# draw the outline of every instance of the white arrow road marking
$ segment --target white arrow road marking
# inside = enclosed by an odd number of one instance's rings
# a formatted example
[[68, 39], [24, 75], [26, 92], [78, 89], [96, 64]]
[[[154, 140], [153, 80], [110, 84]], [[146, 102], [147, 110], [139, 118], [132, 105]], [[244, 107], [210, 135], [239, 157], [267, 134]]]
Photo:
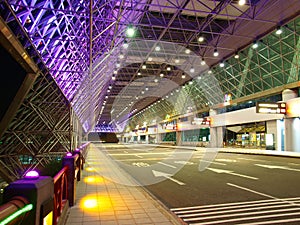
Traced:
[[164, 165], [168, 167], [175, 168], [177, 168], [175, 166], [161, 162], [158, 162], [158, 164]]
[[160, 171], [152, 170], [152, 174], [153, 173], [155, 177], [164, 177], [180, 185], [184, 185], [186, 184], [182, 182], [175, 179], [171, 177], [171, 174], [165, 173]]
[[256, 164], [254, 165], [270, 169], [281, 169], [285, 170], [294, 171], [300, 172], [300, 171], [299, 169], [295, 169], [284, 166], [270, 165], [260, 164]]
[[235, 173], [232, 171], [222, 169], [208, 168], [206, 168], [214, 172], [219, 173], [225, 173], [233, 175], [242, 177], [250, 179], [256, 180], [259, 178], [254, 177], [241, 174]]

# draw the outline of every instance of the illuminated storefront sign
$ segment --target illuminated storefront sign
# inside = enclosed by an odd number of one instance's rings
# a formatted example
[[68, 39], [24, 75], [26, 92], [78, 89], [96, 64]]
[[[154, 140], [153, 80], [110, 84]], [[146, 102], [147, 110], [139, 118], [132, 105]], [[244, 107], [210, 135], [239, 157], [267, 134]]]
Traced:
[[275, 114], [286, 114], [286, 103], [271, 103], [261, 102], [256, 104], [256, 112], [258, 113]]

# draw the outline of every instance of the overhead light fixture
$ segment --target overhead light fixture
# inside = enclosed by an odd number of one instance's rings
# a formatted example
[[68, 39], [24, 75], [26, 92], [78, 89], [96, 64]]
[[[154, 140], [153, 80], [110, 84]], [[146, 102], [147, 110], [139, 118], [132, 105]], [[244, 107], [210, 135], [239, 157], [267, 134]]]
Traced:
[[222, 62], [218, 65], [222, 68], [226, 65], [224, 64], [226, 63]]
[[157, 83], [158, 81], [158, 79], [154, 79], [154, 82]]
[[275, 33], [278, 35], [279, 35], [283, 32], [281, 28], [282, 27], [277, 27], [277, 29]]
[[239, 0], [238, 4], [241, 6], [246, 4], [246, 0]]
[[257, 41], [254, 41], [252, 47], [254, 49], [258, 48], [258, 44]]
[[121, 53], [119, 56], [120, 59], [123, 59], [124, 57], [123, 53], [122, 55]]
[[161, 50], [160, 46], [156, 46], [155, 49], [155, 51], [160, 51]]
[[188, 54], [190, 54], [191, 50], [187, 48], [186, 50], [185, 48], [185, 53]]
[[208, 74], [212, 74], [212, 70], [208, 70]]
[[204, 41], [204, 37], [203, 36], [199, 36], [198, 38], [198, 42], [200, 42], [200, 43]]
[[195, 70], [192, 66], [190, 69], [191, 74], [192, 73], [196, 72], [195, 71]]
[[160, 77], [164, 77], [164, 74], [162, 73], [161, 72]]
[[206, 63], [203, 57], [201, 60], [201, 64], [202, 66], [206, 64]]
[[117, 69], [118, 68], [121, 66], [120, 62], [117, 62], [116, 65]]
[[179, 59], [175, 59], [175, 63], [178, 64], [180, 63], [180, 60]]
[[136, 32], [135, 26], [134, 28], [132, 25], [129, 25], [126, 30], [126, 36], [129, 37], [134, 37]]
[[136, 74], [140, 76], [141, 74], [141, 72], [139, 72]]
[[214, 56], [215, 57], [219, 56], [219, 52], [216, 50], [218, 49], [214, 49], [213, 57]]
[[152, 61], [153, 59], [154, 58], [150, 57], [149, 56], [148, 61]]
[[239, 54], [236, 52], [234, 56], [235, 59], [238, 59], [239, 58]]
[[144, 63], [142, 66], [142, 69], [146, 69], [147, 67]]
[[113, 74], [117, 74], [118, 72], [119, 71], [115, 70], [114, 69]]
[[112, 80], [116, 80], [116, 77], [114, 76], [112, 76]]
[[185, 79], [186, 77], [186, 75], [182, 75], [182, 79]]
[[127, 49], [129, 46], [128, 42], [125, 40], [124, 41], [123, 45], [122, 45], [124, 49]]
[[167, 67], [167, 71], [171, 71], [171, 67]]

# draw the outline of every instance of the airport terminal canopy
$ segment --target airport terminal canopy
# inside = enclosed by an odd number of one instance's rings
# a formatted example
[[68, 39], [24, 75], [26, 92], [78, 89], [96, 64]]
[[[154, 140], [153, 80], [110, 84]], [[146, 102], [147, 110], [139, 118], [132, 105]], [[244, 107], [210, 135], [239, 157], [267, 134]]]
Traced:
[[[1, 2], [1, 18], [9, 27], [41, 70], [46, 70], [55, 80], [74, 109], [85, 130], [90, 132], [95, 126], [102, 130], [115, 131], [116, 125], [134, 117], [139, 121], [141, 114], [166, 114], [175, 110], [165, 99], [186, 87], [185, 93], [178, 98], [179, 104], [184, 104], [187, 95], [194, 103], [190, 110], [200, 110], [223, 101], [224, 94], [230, 93], [233, 100], [269, 90], [299, 80], [299, 22], [300, 0], [143, 0], [124, 0], [120, 1], [86, 0], [7, 0]], [[259, 48], [252, 48], [252, 44], [258, 44]], [[183, 113], [187, 109], [182, 109], [178, 114]]]

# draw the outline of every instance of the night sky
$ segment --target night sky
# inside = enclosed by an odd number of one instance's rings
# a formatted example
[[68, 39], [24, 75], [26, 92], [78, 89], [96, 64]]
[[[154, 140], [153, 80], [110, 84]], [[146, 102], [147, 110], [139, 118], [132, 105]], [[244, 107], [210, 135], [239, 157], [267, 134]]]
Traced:
[[0, 66], [1, 70], [0, 93], [0, 121], [1, 121], [5, 113], [17, 92], [23, 81], [26, 75], [26, 72], [14, 59], [6, 50], [1, 44], [0, 46]]

